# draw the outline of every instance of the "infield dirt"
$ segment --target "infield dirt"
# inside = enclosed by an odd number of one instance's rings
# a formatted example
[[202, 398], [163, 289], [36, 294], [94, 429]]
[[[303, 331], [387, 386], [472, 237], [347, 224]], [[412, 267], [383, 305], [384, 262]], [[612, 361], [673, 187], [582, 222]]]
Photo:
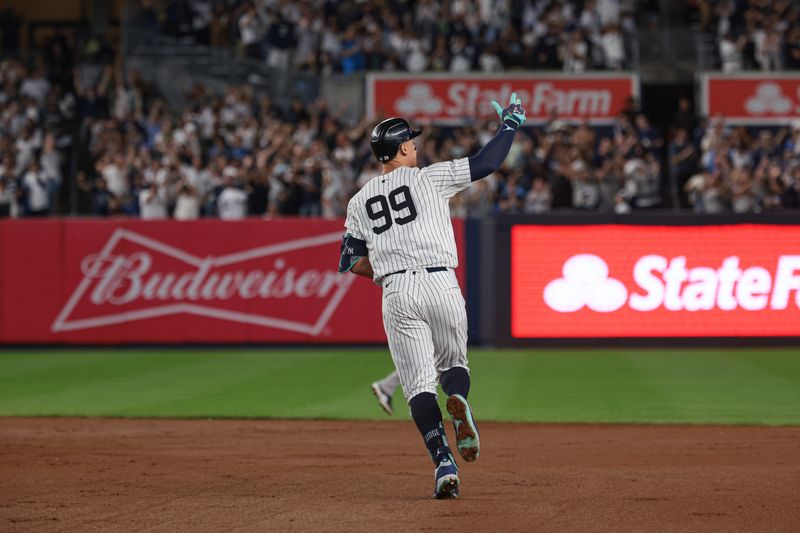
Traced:
[[461, 462], [462, 496], [459, 500], [432, 501], [433, 469], [412, 422], [364, 422], [225, 420], [23, 419], [0, 417], [0, 531], [289, 531], [740, 531], [797, 531], [800, 527], [800, 427], [755, 427], [481, 424], [481, 458], [473, 464]]

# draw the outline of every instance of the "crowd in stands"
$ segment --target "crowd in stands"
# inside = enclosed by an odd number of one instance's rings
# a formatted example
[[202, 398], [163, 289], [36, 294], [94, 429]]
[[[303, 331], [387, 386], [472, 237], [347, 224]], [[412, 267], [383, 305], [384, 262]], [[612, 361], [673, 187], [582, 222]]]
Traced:
[[[257, 97], [249, 86], [230, 87], [224, 95], [211, 94], [196, 85], [184, 111], [170, 110], [137, 75], [124, 73], [121, 63], [95, 43], [74, 68], [61, 72], [46, 72], [41, 65], [26, 70], [18, 61], [5, 61], [0, 68], [0, 158], [4, 164], [0, 193], [4, 214], [17, 216], [40, 215], [55, 212], [55, 198], [61, 182], [63, 151], [58, 148], [72, 145], [74, 131], [80, 131], [76, 181], [81, 212], [102, 216], [191, 219], [204, 216], [232, 219], [247, 216], [343, 216], [349, 199], [360, 186], [381, 171], [368, 146], [369, 120], [355, 125], [344, 122], [341, 109], [330, 109], [325, 102], [296, 102], [288, 109], [279, 109], [266, 97]], [[572, 126], [553, 117], [548, 125], [523, 130], [502, 170], [453, 199], [453, 213], [459, 216], [479, 216], [501, 212], [541, 212], [556, 208], [623, 212], [659, 205], [661, 176], [658, 154], [663, 143], [644, 115], [633, 108], [620, 116], [616, 127], [599, 138], [598, 131], [585, 125]], [[499, 125], [488, 122], [462, 128], [428, 128], [419, 141], [420, 165], [471, 155], [493, 135]]]
[[701, 0], [699, 4], [702, 28], [714, 35], [718, 44], [720, 67], [724, 72], [737, 72], [745, 70], [755, 70], [770, 71], [800, 69], [800, 4], [795, 0]]
[[86, 38], [76, 47], [74, 41], [57, 31], [43, 43], [42, 52], [29, 64], [13, 57], [0, 60], [0, 216], [42, 216], [59, 212], [62, 183], [65, 174], [71, 170], [70, 156], [78, 138], [76, 128], [78, 117], [100, 116], [108, 107], [108, 95], [99, 93], [97, 81], [105, 67], [114, 57], [113, 50], [97, 37]]
[[[356, 125], [344, 123], [340, 109], [330, 109], [325, 102], [296, 102], [288, 109], [279, 109], [266, 97], [257, 98], [248, 86], [230, 87], [225, 95], [211, 95], [198, 85], [189, 97], [190, 105], [181, 112], [172, 112], [134, 72], [126, 76], [118, 62], [95, 43], [75, 66], [62, 72], [46, 72], [41, 63], [29, 70], [13, 59], [0, 64], [0, 162], [0, 215], [31, 216], [58, 212], [56, 200], [69, 150], [78, 135], [80, 149], [74, 165], [80, 212], [102, 216], [123, 215], [147, 218], [176, 218], [302, 215], [343, 216], [348, 199], [367, 180], [381, 172], [368, 147], [369, 120]], [[541, 212], [556, 208], [625, 212], [660, 204], [660, 165], [658, 155], [663, 143], [644, 115], [633, 109], [620, 116], [616, 127], [602, 134], [586, 125], [573, 126], [556, 119], [542, 127], [527, 128], [520, 134], [503, 169], [453, 200], [454, 215], [475, 216], [501, 212]], [[458, 129], [429, 127], [419, 141], [420, 165], [470, 155], [493, 136], [498, 124], [489, 122]]]
[[[73, 141], [72, 121], [76, 112], [76, 100], [71, 87], [71, 81], [74, 56], [64, 37], [57, 34], [45, 44], [43, 56], [29, 69], [16, 59], [0, 60], [0, 216], [43, 216], [51, 212], [61, 186], [67, 152]], [[81, 56], [81, 65], [90, 58]]]
[[[476, 183], [462, 195], [457, 197], [452, 209], [459, 216], [481, 216], [500, 213], [522, 213], [535, 214], [560, 209], [626, 214], [638, 209], [657, 207], [662, 204], [660, 152], [663, 142], [644, 114], [633, 109], [619, 116], [613, 129], [596, 129], [585, 124], [571, 125], [555, 118], [542, 127], [527, 128], [520, 134], [502, 168], [486, 179]], [[472, 139], [484, 144], [492, 136], [497, 125], [487, 124], [479, 131], [461, 130], [463, 142], [455, 144], [454, 148], [437, 154], [441, 158], [449, 159], [466, 153], [477, 146]]]
[[[288, 109], [277, 108], [268, 97], [257, 97], [248, 86], [230, 87], [224, 95], [214, 95], [197, 85], [189, 97], [190, 105], [181, 112], [172, 112], [138, 76], [124, 74], [117, 62], [83, 60], [68, 74], [47, 72], [42, 63], [29, 70], [13, 59], [0, 63], [0, 215], [33, 216], [55, 212], [55, 199], [63, 177], [65, 150], [74, 141], [69, 124], [77, 124], [82, 134], [76, 175], [80, 211], [98, 216], [192, 219], [206, 216], [233, 219], [249, 216], [343, 216], [349, 197], [380, 170], [369, 149], [368, 136], [372, 123], [346, 124], [339, 109], [332, 109], [324, 102], [296, 102]], [[663, 177], [669, 173], [684, 204], [701, 213], [745, 213], [800, 206], [800, 123], [775, 131], [763, 130], [753, 136], [746, 128], [729, 128], [721, 117], [698, 123], [688, 101], [681, 100], [668, 144], [632, 101], [612, 128], [599, 129], [583, 124], [569, 124], [554, 117], [545, 125], [523, 128], [502, 169], [452, 199], [453, 215], [478, 217], [499, 213], [537, 213], [565, 209], [622, 214], [663, 206], [670, 192]], [[498, 129], [494, 121], [457, 128], [426, 127], [418, 142], [420, 165], [471, 155]]]
[[488, 0], [420, 0], [413, 2], [396, 2], [381, 0], [302, 0], [298, 1], [264, 0], [140, 0], [138, 17], [143, 25], [156, 25], [169, 34], [195, 37], [200, 43], [239, 48], [244, 55], [277, 68], [291, 68], [322, 73], [373, 70], [406, 71], [479, 71], [490, 72], [508, 69], [562, 69], [573, 73], [593, 69], [621, 69], [626, 65], [625, 34], [635, 32], [634, 0], [533, 0], [525, 2]]
[[724, 213], [755, 213], [800, 207], [800, 121], [795, 121], [789, 127], [753, 130], [740, 126], [736, 127], [728, 125], [723, 117], [704, 120], [692, 129], [694, 120], [687, 100], [682, 100], [680, 106], [685, 113], [682, 121], [677, 122], [674, 136], [668, 148], [672, 178], [680, 190], [683, 204], [691, 207], [694, 212], [715, 214]]

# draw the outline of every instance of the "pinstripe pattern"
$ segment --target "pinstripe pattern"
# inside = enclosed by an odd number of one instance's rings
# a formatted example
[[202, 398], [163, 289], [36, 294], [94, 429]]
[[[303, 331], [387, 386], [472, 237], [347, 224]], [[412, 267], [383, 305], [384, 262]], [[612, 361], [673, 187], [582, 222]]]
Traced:
[[[467, 367], [466, 347], [467, 327], [465, 303], [453, 270], [430, 273], [423, 267], [445, 267], [454, 268], [458, 266], [457, 250], [450, 218], [449, 199], [471, 184], [468, 158], [435, 164], [424, 168], [400, 167], [391, 172], [372, 179], [349, 201], [346, 224], [347, 232], [366, 242], [375, 282], [383, 287], [383, 321], [394, 363], [399, 375], [406, 401], [423, 391], [436, 394], [439, 375], [444, 371], [455, 366]], [[406, 200], [402, 187], [408, 188], [415, 209], [407, 208]], [[405, 269], [405, 274], [386, 275]]]
[[429, 273], [423, 269], [413, 269], [403, 274], [393, 275], [384, 287], [382, 304], [384, 325], [392, 358], [399, 375], [406, 401], [423, 391], [436, 394], [439, 375], [444, 371], [455, 366], [469, 367], [466, 355], [467, 323], [465, 304], [454, 271]]
[[[454, 268], [458, 266], [457, 251], [450, 218], [449, 199], [471, 184], [468, 158], [434, 164], [422, 169], [407, 167], [401, 167], [371, 180], [349, 201], [346, 223], [347, 231], [355, 237], [367, 242], [369, 259], [375, 274], [374, 281], [379, 284], [387, 273], [416, 267], [439, 266]], [[402, 186], [408, 186], [418, 215], [415, 219], [406, 224], [393, 223], [389, 229], [377, 235], [372, 229], [381, 224], [369, 218], [366, 205], [368, 200], [380, 196], [387, 197]], [[397, 211], [390, 210], [392, 218], [402, 218], [411, 215], [408, 208]]]

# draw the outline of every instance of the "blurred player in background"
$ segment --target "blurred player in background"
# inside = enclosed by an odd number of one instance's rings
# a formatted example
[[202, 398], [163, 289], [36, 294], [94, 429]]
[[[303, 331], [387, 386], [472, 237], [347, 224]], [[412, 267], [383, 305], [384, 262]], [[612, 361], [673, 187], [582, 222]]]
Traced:
[[413, 140], [422, 132], [413, 129], [404, 118], [391, 118], [379, 123], [372, 131], [370, 142], [374, 155], [383, 165], [382, 173], [369, 181], [348, 203], [346, 229], [340, 252], [339, 272], [351, 272], [371, 279], [383, 289], [383, 319], [391, 354], [410, 410], [435, 466], [435, 498], [458, 498], [460, 482], [457, 466], [446, 437], [436, 396], [439, 383], [448, 397], [446, 405], [455, 427], [458, 450], [465, 461], [474, 461], [480, 453], [479, 435], [467, 397], [471, 386], [467, 358], [467, 321], [465, 303], [453, 269], [459, 266], [448, 201], [476, 180], [486, 177], [499, 168], [510, 150], [516, 132], [526, 118], [515, 92], [506, 108], [492, 102], [502, 122], [499, 132], [474, 156], [417, 168], [417, 150]]
[[400, 379], [397, 371], [395, 370], [379, 381], [373, 382], [371, 385], [371, 389], [377, 400], [381, 408], [389, 415], [393, 415], [392, 398], [397, 388], [400, 384]]

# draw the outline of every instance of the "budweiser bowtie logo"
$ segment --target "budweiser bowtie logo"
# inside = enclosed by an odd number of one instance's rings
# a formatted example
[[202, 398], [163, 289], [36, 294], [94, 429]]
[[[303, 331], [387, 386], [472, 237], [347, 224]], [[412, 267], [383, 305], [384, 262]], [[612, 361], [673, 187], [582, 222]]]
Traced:
[[315, 248], [323, 247], [327, 256], [332, 244], [341, 240], [340, 233], [332, 233], [253, 248], [226, 255], [199, 257], [181, 249], [129, 230], [117, 229], [100, 252], [86, 255], [81, 262], [82, 279], [50, 328], [55, 332], [93, 328], [182, 313], [285, 330], [315, 336], [320, 335], [354, 280], [354, 276], [341, 276], [334, 270], [311, 269], [304, 257]]

